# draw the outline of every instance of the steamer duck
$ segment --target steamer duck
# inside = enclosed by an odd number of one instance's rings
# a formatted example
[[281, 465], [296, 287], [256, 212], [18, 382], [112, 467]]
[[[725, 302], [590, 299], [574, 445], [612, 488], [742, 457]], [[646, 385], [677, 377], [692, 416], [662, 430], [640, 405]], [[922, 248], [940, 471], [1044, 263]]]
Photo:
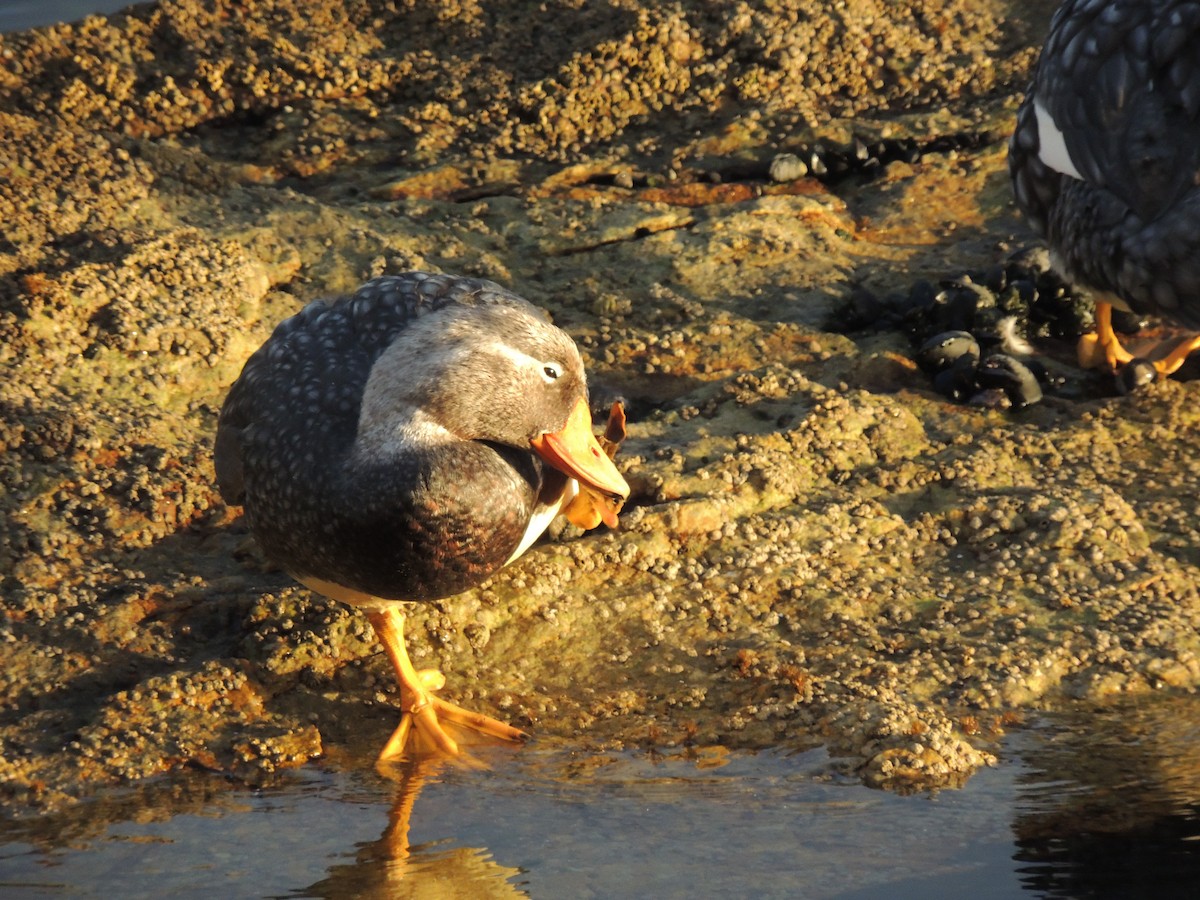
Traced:
[[518, 729], [433, 696], [445, 680], [438, 672], [414, 670], [404, 645], [402, 601], [437, 601], [473, 587], [525, 552], [560, 511], [582, 526], [613, 525], [629, 487], [593, 434], [583, 364], [574, 342], [531, 303], [493, 283], [448, 275], [411, 273], [373, 279], [348, 298], [315, 302], [282, 323], [247, 362], [221, 409], [215, 446], [215, 468], [220, 492], [227, 503], [243, 505], [250, 529], [265, 554], [303, 584], [327, 597], [363, 608], [391, 661], [400, 685], [403, 718], [379, 759], [401, 756], [412, 732], [417, 744], [449, 755], [458, 752], [446, 722], [505, 741], [524, 738]]

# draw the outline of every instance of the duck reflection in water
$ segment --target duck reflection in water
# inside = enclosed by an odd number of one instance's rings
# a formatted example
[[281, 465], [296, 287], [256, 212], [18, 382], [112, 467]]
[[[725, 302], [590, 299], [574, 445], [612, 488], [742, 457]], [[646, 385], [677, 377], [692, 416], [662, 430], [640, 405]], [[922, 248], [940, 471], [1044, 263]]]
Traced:
[[412, 817], [422, 790], [428, 784], [438, 783], [450, 766], [482, 766], [466, 754], [453, 758], [442, 756], [421, 756], [396, 762], [378, 764], [377, 769], [396, 784], [387, 825], [379, 839], [359, 846], [354, 861], [332, 866], [326, 878], [304, 890], [301, 895], [326, 898], [367, 897], [377, 898], [428, 897], [513, 898], [530, 896], [516, 884], [523, 872], [495, 861], [487, 849], [448, 845], [446, 840], [438, 840], [413, 846], [410, 840]]

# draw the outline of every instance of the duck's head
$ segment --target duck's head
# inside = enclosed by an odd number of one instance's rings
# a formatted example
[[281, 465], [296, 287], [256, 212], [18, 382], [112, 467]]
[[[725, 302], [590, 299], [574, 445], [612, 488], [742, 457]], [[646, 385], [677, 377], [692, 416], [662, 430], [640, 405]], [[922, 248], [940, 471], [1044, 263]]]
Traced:
[[536, 307], [502, 304], [451, 306], [423, 315], [402, 332], [374, 365], [364, 393], [359, 435], [360, 443], [396, 440], [431, 441], [447, 439], [488, 441], [533, 450], [550, 465], [601, 494], [621, 501], [629, 495], [628, 485], [593, 435], [584, 367], [574, 340], [541, 316]]

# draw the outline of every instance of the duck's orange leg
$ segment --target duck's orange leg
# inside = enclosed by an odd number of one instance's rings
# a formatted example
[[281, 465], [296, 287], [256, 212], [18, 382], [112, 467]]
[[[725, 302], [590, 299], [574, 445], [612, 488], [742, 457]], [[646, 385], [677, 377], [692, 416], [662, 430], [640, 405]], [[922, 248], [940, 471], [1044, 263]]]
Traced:
[[1112, 304], [1096, 300], [1095, 307], [1096, 333], [1081, 336], [1077, 348], [1078, 359], [1081, 367], [1090, 368], [1106, 365], [1111, 371], [1115, 371], [1133, 359], [1133, 355], [1122, 346], [1112, 326]]
[[1153, 364], [1159, 372], [1161, 377], [1166, 377], [1178, 370], [1188, 356], [1200, 348], [1200, 335], [1194, 335], [1181, 341], [1164, 356], [1153, 360]]
[[414, 730], [419, 739], [417, 753], [427, 746], [435, 753], [454, 755], [459, 752], [457, 741], [449, 735], [443, 723], [460, 726], [490, 738], [509, 741], [523, 741], [528, 737], [524, 732], [485, 715], [469, 711], [433, 695], [446, 681], [436, 670], [415, 670], [408, 656], [404, 639], [405, 615], [393, 606], [387, 606], [383, 610], [367, 612], [368, 617], [391, 662], [400, 686], [403, 715], [399, 725], [381, 752], [378, 761], [383, 762], [401, 756]]
[[[1096, 333], [1082, 336], [1079, 341], [1077, 351], [1080, 365], [1085, 368], [1104, 366], [1115, 372], [1136, 357], [1122, 346], [1112, 326], [1112, 304], [1096, 301]], [[1164, 378], [1177, 371], [1189, 355], [1200, 348], [1200, 334], [1178, 342], [1168, 350], [1169, 342], [1161, 343], [1145, 355], [1158, 371], [1160, 378]]]

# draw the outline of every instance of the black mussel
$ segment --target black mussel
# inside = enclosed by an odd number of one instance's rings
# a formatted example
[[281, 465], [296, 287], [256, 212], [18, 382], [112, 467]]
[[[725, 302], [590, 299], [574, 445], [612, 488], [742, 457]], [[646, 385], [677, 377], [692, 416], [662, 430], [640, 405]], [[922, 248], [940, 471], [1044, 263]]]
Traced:
[[937, 296], [937, 288], [929, 281], [922, 279], [914, 282], [910, 288], [909, 294], [911, 306], [916, 307], [926, 307], [931, 306], [936, 302]]
[[1131, 394], [1143, 386], [1156, 382], [1159, 372], [1149, 360], [1142, 358], [1136, 358], [1131, 360], [1120, 369], [1116, 376], [1118, 390], [1123, 394]]
[[976, 389], [975, 366], [978, 357], [968, 354], [962, 354], [951, 365], [936, 374], [933, 379], [933, 386], [935, 391], [949, 399], [961, 402], [972, 396]]
[[981, 309], [992, 308], [996, 306], [996, 298], [994, 293], [982, 284], [977, 283], [966, 275], [958, 279], [943, 281], [944, 289], [939, 295], [940, 300], [952, 301], [958, 296], [965, 296], [971, 300], [974, 308]]
[[1037, 279], [1036, 287], [1037, 297], [1033, 312], [1040, 321], [1047, 323], [1047, 334], [1057, 338], [1077, 338], [1082, 334], [1094, 329], [1094, 304], [1089, 298], [1071, 293], [1051, 272]]
[[854, 161], [844, 152], [837, 150], [830, 150], [823, 156], [828, 175], [832, 177], [837, 177], [844, 176], [854, 168]]
[[1023, 362], [1005, 354], [992, 354], [985, 358], [979, 365], [976, 371], [976, 382], [982, 390], [999, 389], [1005, 393], [1014, 407], [1019, 408], [1039, 402], [1043, 395], [1042, 390], [1034, 373]]
[[1003, 265], [995, 264], [980, 274], [978, 278], [973, 277], [972, 280], [982, 284], [990, 290], [997, 293], [1004, 290], [1008, 285], [1008, 274], [1006, 269]]
[[1028, 278], [1020, 277], [1009, 280], [1006, 290], [1011, 291], [1012, 295], [1003, 297], [1001, 303], [1007, 307], [1010, 304], [1018, 304], [1027, 308], [1033, 306], [1038, 299], [1038, 292], [1036, 282]]
[[926, 334], [952, 330], [969, 331], [973, 330], [977, 322], [977, 314], [981, 305], [981, 299], [985, 299], [984, 306], [994, 306], [994, 297], [982, 298], [976, 290], [963, 285], [952, 284], [943, 287], [935, 293], [935, 302], [928, 312]]
[[978, 391], [971, 395], [968, 402], [972, 405], [994, 410], [1007, 410], [1013, 406], [1013, 402], [1005, 391], [999, 388], [987, 388]]
[[926, 373], [935, 374], [953, 366], [962, 356], [970, 356], [972, 366], [980, 358], [980, 346], [969, 332], [956, 330], [939, 333], [928, 339], [917, 349], [916, 362]]
[[1146, 317], [1131, 311], [1118, 309], [1114, 307], [1111, 312], [1112, 328], [1119, 333], [1135, 334], [1148, 326], [1149, 322]]
[[1049, 371], [1043, 363], [1037, 359], [1029, 359], [1023, 363], [1035, 377], [1040, 384], [1046, 385], [1052, 383], [1052, 377]]

